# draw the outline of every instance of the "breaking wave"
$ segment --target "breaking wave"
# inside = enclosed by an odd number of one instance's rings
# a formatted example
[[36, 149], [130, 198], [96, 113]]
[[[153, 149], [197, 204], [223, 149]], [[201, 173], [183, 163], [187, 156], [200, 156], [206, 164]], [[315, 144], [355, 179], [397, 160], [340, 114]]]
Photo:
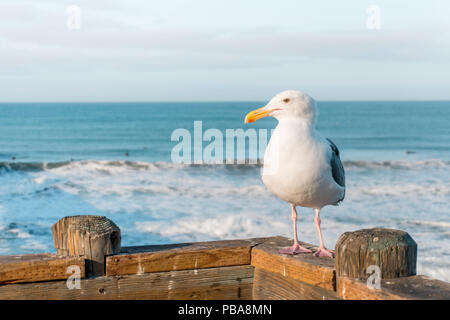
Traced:
[[345, 168], [377, 168], [400, 169], [416, 169], [439, 168], [450, 168], [450, 161], [443, 160], [439, 159], [431, 159], [429, 160], [418, 160], [414, 161], [400, 160], [376, 161], [353, 161], [351, 160], [343, 162]]
[[[155, 170], [213, 167], [218, 167], [240, 169], [248, 169], [262, 166], [262, 161], [258, 160], [246, 160], [244, 164], [236, 161], [232, 163], [224, 161], [221, 163], [211, 163], [185, 164], [169, 162], [150, 162], [128, 161], [87, 160], [79, 161], [43, 162], [0, 162], [0, 174], [13, 171], [26, 172], [31, 172], [56, 169], [78, 169], [83, 168], [87, 170], [95, 170], [106, 173], [123, 169], [130, 170], [157, 171]], [[450, 161], [435, 159], [430, 160], [425, 160], [409, 161], [403, 160], [381, 161], [362, 161], [348, 160], [342, 162], [345, 168], [350, 170], [355, 168], [378, 169], [403, 169], [416, 170], [432, 168], [439, 168], [450, 169]]]

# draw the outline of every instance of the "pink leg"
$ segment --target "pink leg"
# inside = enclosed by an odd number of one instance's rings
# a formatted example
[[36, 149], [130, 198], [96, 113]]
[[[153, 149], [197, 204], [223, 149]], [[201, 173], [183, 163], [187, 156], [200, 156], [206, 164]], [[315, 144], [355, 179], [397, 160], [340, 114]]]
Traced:
[[292, 213], [291, 214], [293, 223], [294, 235], [294, 243], [292, 247], [288, 247], [280, 249], [278, 253], [285, 254], [289, 254], [294, 255], [292, 254], [307, 253], [311, 253], [311, 250], [308, 249], [301, 246], [300, 246], [297, 235], [297, 214], [296, 210], [295, 205], [291, 204]]
[[316, 251], [314, 255], [318, 257], [326, 257], [333, 258], [334, 256], [334, 251], [326, 249], [324, 245], [323, 240], [320, 224], [321, 223], [320, 216], [320, 209], [315, 209], [315, 217], [314, 221], [318, 232], [320, 245], [319, 246], [318, 250]]

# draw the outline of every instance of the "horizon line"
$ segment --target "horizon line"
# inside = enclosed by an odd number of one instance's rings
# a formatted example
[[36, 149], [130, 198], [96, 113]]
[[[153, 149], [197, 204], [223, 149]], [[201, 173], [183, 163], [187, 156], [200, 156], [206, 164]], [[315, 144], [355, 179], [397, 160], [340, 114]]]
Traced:
[[[104, 100], [106, 101], [91, 101], [87, 100], [79, 101], [0, 101], [0, 104], [30, 104], [47, 103], [51, 104], [66, 103], [219, 103], [242, 102], [259, 102], [270, 101], [268, 100], [134, 100], [112, 101]], [[341, 99], [334, 99], [314, 100], [317, 102], [450, 102], [450, 98], [448, 99], [382, 99], [378, 100], [370, 99], [357, 99], [353, 100]]]

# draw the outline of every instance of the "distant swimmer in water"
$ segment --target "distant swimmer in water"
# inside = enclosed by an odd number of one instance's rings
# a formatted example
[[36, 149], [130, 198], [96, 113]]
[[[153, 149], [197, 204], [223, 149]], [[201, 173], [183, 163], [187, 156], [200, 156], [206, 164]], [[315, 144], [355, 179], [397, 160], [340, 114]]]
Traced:
[[128, 158], [129, 154], [128, 151], [127, 153], [126, 151], [125, 156], [127, 156]]
[[11, 157], [12, 160], [16, 160], [16, 157], [14, 156]]

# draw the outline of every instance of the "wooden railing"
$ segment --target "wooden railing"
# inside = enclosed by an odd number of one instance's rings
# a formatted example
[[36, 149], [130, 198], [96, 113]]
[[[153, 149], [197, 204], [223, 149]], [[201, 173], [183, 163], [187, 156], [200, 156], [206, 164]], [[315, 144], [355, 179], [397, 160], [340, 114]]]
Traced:
[[[279, 247], [291, 245], [291, 240], [280, 236], [262, 238], [145, 246], [121, 247], [120, 229], [110, 220], [97, 216], [75, 216], [61, 219], [53, 226], [54, 244], [58, 254], [36, 254], [0, 256], [0, 299], [246, 299], [450, 299], [450, 283], [415, 274], [417, 245], [406, 232], [388, 229], [368, 229], [342, 234], [336, 245], [336, 259], [322, 258], [307, 254], [291, 256], [278, 254]], [[302, 244], [314, 251], [317, 247], [304, 243]]]

